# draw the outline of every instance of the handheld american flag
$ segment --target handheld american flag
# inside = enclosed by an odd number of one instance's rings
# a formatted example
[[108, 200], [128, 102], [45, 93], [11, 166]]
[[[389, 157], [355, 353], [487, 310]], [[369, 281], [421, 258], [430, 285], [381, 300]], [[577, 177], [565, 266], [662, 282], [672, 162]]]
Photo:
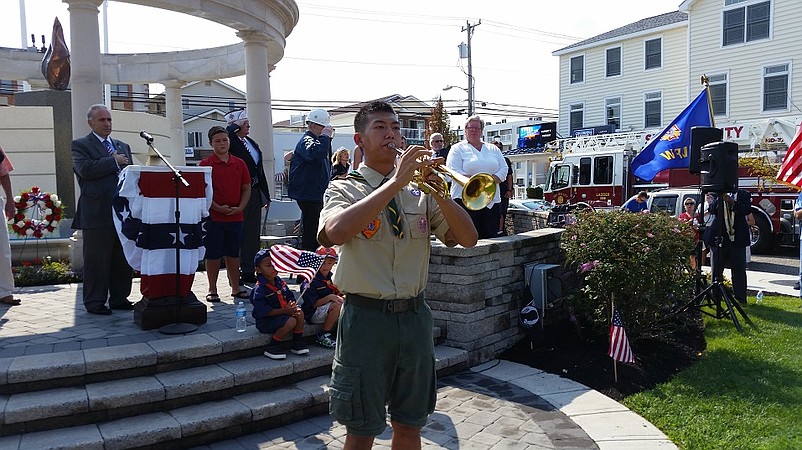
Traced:
[[793, 141], [789, 146], [777, 176], [777, 179], [793, 185], [802, 188], [802, 126]]
[[298, 274], [311, 282], [314, 277], [323, 260], [322, 256], [312, 252], [296, 249], [290, 246], [277, 244], [270, 247], [271, 260], [275, 269], [279, 271]]
[[608, 353], [614, 360], [626, 363], [634, 363], [634, 356], [627, 337], [620, 314], [617, 308], [614, 308], [613, 318], [610, 329], [610, 345]]

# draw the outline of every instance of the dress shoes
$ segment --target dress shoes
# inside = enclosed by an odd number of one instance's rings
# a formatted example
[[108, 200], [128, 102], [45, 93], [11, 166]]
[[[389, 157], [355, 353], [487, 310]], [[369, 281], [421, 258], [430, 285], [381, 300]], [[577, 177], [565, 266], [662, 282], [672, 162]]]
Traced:
[[107, 308], [104, 304], [103, 306], [97, 307], [92, 309], [88, 309], [87, 312], [91, 314], [102, 315], [111, 315], [112, 313], [111, 309]]
[[111, 310], [133, 310], [134, 308], [134, 303], [133, 303], [129, 301], [126, 301], [123, 303], [112, 305], [110, 306]]

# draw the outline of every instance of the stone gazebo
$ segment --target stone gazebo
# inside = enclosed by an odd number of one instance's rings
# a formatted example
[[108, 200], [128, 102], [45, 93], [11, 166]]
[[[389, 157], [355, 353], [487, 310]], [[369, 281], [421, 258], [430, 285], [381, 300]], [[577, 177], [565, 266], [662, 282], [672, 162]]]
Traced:
[[[70, 141], [76, 136], [84, 136], [88, 131], [85, 114], [91, 104], [103, 103], [104, 84], [132, 84], [159, 83], [165, 85], [166, 115], [169, 129], [162, 119], [140, 113], [119, 112], [115, 128], [116, 135], [128, 141], [142, 129], [152, 130], [153, 136], [170, 139], [157, 148], [176, 165], [184, 165], [184, 136], [180, 88], [188, 82], [218, 79], [246, 75], [247, 105], [250, 121], [261, 125], [252, 129], [251, 135], [264, 149], [264, 168], [269, 180], [274, 176], [273, 138], [269, 73], [283, 57], [287, 38], [299, 20], [298, 5], [292, 0], [240, 0], [233, 2], [222, 0], [189, 1], [185, 0], [115, 0], [123, 2], [178, 12], [212, 21], [232, 28], [243, 42], [220, 47], [176, 52], [121, 54], [101, 54], [98, 16], [102, 0], [62, 0], [68, 4], [70, 29], [71, 77], [68, 97], [49, 95], [46, 81], [40, 70], [42, 54], [15, 49], [0, 49], [0, 79], [25, 80], [31, 85], [37, 98], [33, 101], [22, 101], [17, 105], [48, 106], [53, 108], [54, 164], [56, 191], [68, 206], [77, 202], [78, 194], [71, 168]], [[14, 149], [13, 140], [25, 134], [25, 130], [7, 123], [10, 127], [5, 136], [13, 141], [3, 145]], [[145, 151], [134, 151], [134, 158], [138, 164], [154, 164], [154, 158]], [[22, 163], [14, 177], [27, 177]], [[36, 169], [41, 177], [43, 168], [50, 166], [49, 162]], [[56, 104], [50, 99], [56, 97], [64, 99]]]

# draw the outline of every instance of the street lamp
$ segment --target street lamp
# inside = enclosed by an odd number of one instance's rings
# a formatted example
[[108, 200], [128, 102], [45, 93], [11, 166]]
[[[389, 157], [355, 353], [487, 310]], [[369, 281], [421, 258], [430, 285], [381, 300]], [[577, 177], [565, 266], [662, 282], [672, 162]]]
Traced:
[[444, 86], [443, 91], [445, 91], [449, 90], [453, 88], [457, 88], [462, 90], [466, 92], [468, 95], [468, 116], [472, 116], [473, 114], [473, 102], [472, 93], [470, 89], [468, 89], [458, 86], [453, 85], [449, 85], [445, 87]]

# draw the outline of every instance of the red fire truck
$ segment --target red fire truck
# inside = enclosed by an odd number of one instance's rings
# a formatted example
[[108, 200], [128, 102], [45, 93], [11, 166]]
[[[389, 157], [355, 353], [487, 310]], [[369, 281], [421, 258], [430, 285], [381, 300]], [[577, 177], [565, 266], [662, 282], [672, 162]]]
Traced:
[[[669, 188], [699, 188], [701, 177], [689, 173], [688, 168], [663, 170], [650, 183], [639, 179], [630, 172], [631, 162], [647, 143], [651, 135], [647, 132], [631, 132], [577, 137], [552, 141], [547, 147], [556, 154], [551, 160], [544, 192], [545, 199], [556, 206], [567, 205], [596, 210], [610, 210], [618, 208], [639, 190], [654, 191]], [[752, 250], [756, 253], [769, 251], [775, 244], [796, 245], [799, 241], [799, 226], [793, 218], [793, 204], [798, 194], [797, 190], [751, 174], [749, 168], [739, 168], [739, 187], [750, 191], [752, 195], [752, 206], [756, 224], [753, 228]], [[755, 123], [724, 128], [724, 139], [738, 143], [743, 152], [740, 157], [763, 157], [779, 164], [795, 133], [795, 125], [788, 121], [772, 119]]]

